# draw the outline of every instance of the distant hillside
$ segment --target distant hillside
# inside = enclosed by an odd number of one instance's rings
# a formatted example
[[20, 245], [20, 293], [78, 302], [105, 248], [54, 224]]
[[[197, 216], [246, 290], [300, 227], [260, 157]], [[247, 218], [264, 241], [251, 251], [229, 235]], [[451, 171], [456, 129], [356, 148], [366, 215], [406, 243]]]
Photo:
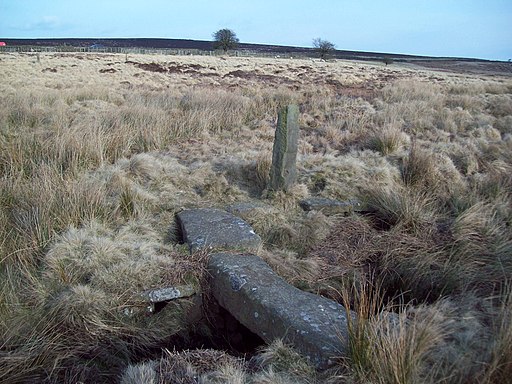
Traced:
[[[153, 38], [70, 38], [46, 39], [0, 39], [1, 41], [5, 41], [8, 45], [51, 46], [58, 46], [67, 45], [79, 47], [89, 47], [95, 45], [100, 45], [106, 47], [141, 48], [172, 49], [192, 49], [205, 50], [209, 51], [213, 50], [213, 41], [177, 39]], [[394, 54], [340, 50], [336, 50], [331, 56], [342, 59], [371, 60], [381, 60], [385, 58], [390, 58], [397, 61], [434, 60], [444, 59], [435, 57]], [[240, 43], [238, 49], [272, 53], [279, 54], [304, 54], [314, 56], [316, 51], [312, 48], [261, 44], [254, 44]], [[458, 58], [455, 60], [486, 61], [482, 60]]]

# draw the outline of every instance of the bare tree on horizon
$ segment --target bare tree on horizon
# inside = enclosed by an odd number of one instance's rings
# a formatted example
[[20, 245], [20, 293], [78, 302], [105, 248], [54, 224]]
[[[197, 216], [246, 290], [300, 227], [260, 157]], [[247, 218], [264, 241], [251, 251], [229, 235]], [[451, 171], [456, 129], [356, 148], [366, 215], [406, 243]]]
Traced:
[[316, 38], [314, 39], [313, 40], [313, 45], [316, 49], [320, 55], [321, 59], [326, 59], [326, 58], [329, 54], [335, 50], [335, 45], [329, 41], [320, 38]]
[[221, 48], [226, 54], [229, 49], [233, 49], [237, 47], [239, 40], [236, 35], [235, 32], [230, 29], [225, 28], [217, 31], [213, 34], [214, 42], [214, 49]]

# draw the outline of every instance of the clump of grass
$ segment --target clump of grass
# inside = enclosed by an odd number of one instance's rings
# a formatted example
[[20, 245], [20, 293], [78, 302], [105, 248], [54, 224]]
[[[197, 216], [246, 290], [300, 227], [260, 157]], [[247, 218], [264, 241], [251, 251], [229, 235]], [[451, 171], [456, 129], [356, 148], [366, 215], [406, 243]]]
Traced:
[[460, 108], [472, 112], [479, 112], [483, 110], [485, 106], [484, 98], [474, 95], [466, 94], [458, 95], [451, 95], [447, 98], [446, 103], [451, 109]]
[[496, 383], [505, 382], [512, 376], [512, 290], [508, 282], [504, 286], [499, 297], [498, 313], [493, 322], [494, 337], [491, 346], [490, 358], [482, 378], [480, 382], [485, 383]]
[[355, 274], [358, 270], [363, 268], [366, 264], [370, 263], [379, 246], [380, 240], [382, 234], [371, 227], [367, 220], [354, 215], [350, 217], [339, 218], [324, 241], [317, 244], [308, 254], [308, 258], [318, 258], [328, 265], [322, 271], [322, 276], [327, 279], [330, 277], [342, 277], [346, 274], [347, 275]]
[[[348, 339], [343, 341], [347, 347], [347, 357], [350, 361], [351, 368], [356, 376], [360, 376], [365, 374], [373, 363], [371, 353], [372, 346], [369, 335], [370, 319], [378, 313], [383, 305], [382, 299], [379, 295], [378, 290], [371, 289], [367, 281], [361, 284], [355, 283], [349, 289], [344, 287], [341, 293], [341, 298], [347, 313]], [[356, 316], [354, 316], [349, 312], [352, 308]]]
[[[477, 287], [485, 291], [492, 291], [496, 286], [500, 287], [512, 272], [512, 260], [510, 256], [512, 248], [512, 240], [508, 226], [499, 213], [495, 205], [479, 202], [467, 209], [456, 218], [453, 227], [453, 241], [452, 256], [455, 262], [460, 265], [465, 274], [462, 280], [471, 286]], [[485, 280], [480, 277], [483, 272]]]
[[[313, 212], [305, 213], [294, 204], [292, 207], [285, 206], [289, 209], [285, 211], [274, 206], [256, 208], [244, 217], [255, 230], [262, 238], [268, 248], [276, 250], [285, 250], [292, 251], [303, 257], [309, 250], [313, 246], [324, 239], [327, 235], [332, 224], [332, 220], [319, 212]], [[280, 191], [274, 199], [291, 199], [293, 198]], [[288, 204], [288, 200], [284, 203]]]
[[257, 157], [255, 165], [255, 169], [256, 175], [255, 175], [257, 187], [262, 191], [266, 188], [270, 179], [270, 171], [272, 163], [272, 155], [269, 153], [262, 153]]
[[512, 177], [510, 173], [512, 168], [507, 161], [499, 160], [492, 161], [487, 161], [483, 162], [482, 167], [486, 172], [476, 176], [470, 180], [470, 184], [475, 194], [485, 201], [495, 202], [509, 198], [512, 185]]
[[481, 165], [479, 161], [479, 152], [474, 144], [468, 144], [464, 147], [458, 146], [453, 149], [449, 155], [458, 171], [464, 176], [472, 175], [480, 171]]
[[512, 115], [512, 99], [510, 94], [502, 94], [500, 95], [494, 95], [488, 98], [488, 107], [491, 114], [496, 117], [501, 117], [508, 116]]
[[397, 151], [406, 144], [408, 143], [409, 139], [407, 135], [399, 129], [393, 126], [387, 126], [377, 131], [375, 131], [374, 135], [370, 140], [370, 148], [381, 153], [381, 154], [385, 156], [393, 153]]
[[368, 219], [350, 217], [339, 220], [323, 243], [319, 242], [307, 256], [315, 259], [320, 266], [319, 280], [313, 285], [329, 296], [336, 297], [335, 288], [348, 282], [366, 277], [372, 281], [380, 282], [382, 291], [390, 301], [398, 296], [403, 300], [418, 302], [431, 302], [441, 295], [456, 291], [459, 287], [456, 263], [450, 263], [449, 251], [444, 248], [445, 244], [442, 236], [437, 232], [411, 234], [398, 227], [387, 231], [377, 230]]
[[155, 384], [159, 383], [156, 370], [155, 370], [157, 363], [156, 361], [151, 361], [147, 362], [143, 362], [136, 365], [131, 365], [126, 368], [121, 377], [120, 382], [123, 384], [138, 384], [140, 383]]
[[258, 367], [259, 371], [255, 376], [254, 381], [264, 383], [274, 383], [276, 382], [284, 384], [289, 383], [308, 383], [315, 382], [317, 374], [315, 368], [302, 356], [291, 347], [284, 344], [282, 340], [277, 339], [269, 345], [261, 349], [253, 359], [253, 361]]
[[[380, 313], [380, 308], [382, 304], [378, 287], [370, 287], [363, 282], [359, 288], [343, 291], [342, 295], [345, 307], [350, 308], [351, 303], [357, 315], [357, 319], [348, 316], [348, 355], [344, 363], [356, 380], [363, 382], [388, 383], [399, 383], [430, 382], [426, 362], [426, 358], [443, 339], [445, 335], [442, 325], [437, 322], [435, 317], [431, 316], [421, 317], [417, 315], [412, 319], [408, 319], [408, 312], [412, 309], [407, 307], [398, 314], [387, 312]], [[413, 308], [416, 313], [421, 312], [421, 308]]]
[[494, 126], [497, 130], [498, 129], [503, 136], [508, 134], [508, 135], [512, 134], [512, 116], [508, 114], [508, 116], [498, 118]]
[[205, 383], [218, 383], [241, 384], [245, 383], [248, 375], [245, 373], [243, 361], [227, 354], [221, 351], [209, 349], [193, 350], [186, 350], [181, 352], [171, 351], [164, 349], [164, 355], [158, 360], [154, 360], [128, 366], [122, 375], [120, 380], [121, 384], [127, 384], [150, 383], [158, 384], [169, 383], [181, 383], [185, 384], [198, 382]]
[[23, 263], [31, 264], [39, 260], [42, 252], [56, 233], [63, 230], [71, 225], [79, 225], [84, 222], [96, 218], [108, 221], [112, 216], [105, 195], [105, 191], [101, 186], [95, 185], [87, 180], [73, 180], [63, 179], [58, 170], [50, 167], [41, 167], [40, 172], [30, 180], [18, 179], [9, 179], [0, 181], [3, 188], [0, 194], [0, 210], [4, 219], [3, 246], [0, 254], [3, 262], [16, 264]]
[[443, 95], [440, 91], [439, 85], [430, 83], [406, 79], [398, 80], [386, 86], [381, 90], [381, 94], [384, 100], [389, 103], [398, 103], [418, 100], [425, 101], [432, 101], [430, 102], [438, 101], [443, 99]]
[[117, 211], [124, 217], [127, 218], [133, 217], [137, 214], [138, 210], [138, 205], [136, 201], [136, 197], [132, 190], [127, 186], [121, 193], [119, 197], [119, 203]]
[[409, 134], [413, 134], [419, 137], [426, 136], [431, 136], [434, 128], [435, 117], [438, 110], [442, 110], [444, 103], [444, 96], [438, 85], [410, 80], [400, 80], [388, 85], [381, 90], [381, 94], [382, 100], [377, 99], [377, 111], [374, 117], [374, 123], [381, 126], [392, 125]]
[[[79, 375], [86, 375], [88, 381], [97, 381], [99, 376], [112, 375], [129, 360], [146, 350], [158, 346], [165, 339], [173, 336], [183, 329], [183, 317], [188, 304], [183, 302], [170, 303], [160, 312], [149, 317], [145, 313], [145, 303], [137, 296], [146, 289], [197, 283], [193, 278], [202, 268], [200, 264], [173, 254], [169, 246], [159, 243], [160, 236], [153, 231], [131, 222], [130, 229], [122, 228], [116, 237], [111, 237], [111, 230], [98, 223], [92, 223], [89, 227], [71, 230], [55, 239], [43, 261], [44, 272], [42, 277], [34, 278], [30, 286], [23, 290], [31, 292], [32, 300], [30, 309], [31, 317], [25, 319], [24, 311], [17, 311], [8, 317], [5, 326], [11, 328], [20, 320], [22, 325], [13, 328], [17, 330], [11, 338], [14, 342], [22, 336], [25, 346], [32, 346], [29, 352], [17, 348], [13, 356], [35, 362], [39, 360], [41, 370], [58, 362], [59, 366], [56, 375], [66, 374], [76, 369]], [[9, 361], [8, 369], [20, 369], [21, 364], [14, 359]], [[87, 373], [87, 366], [93, 364], [96, 373]], [[87, 363], [91, 356], [97, 356], [97, 360]], [[56, 347], [51, 337], [57, 338], [58, 342]]]
[[248, 363], [229, 355], [222, 351], [209, 349], [174, 351], [164, 350], [164, 355], [158, 360], [145, 361], [138, 364], [130, 365], [123, 372], [120, 380], [121, 384], [152, 383], [156, 384], [165, 383], [193, 383], [191, 382], [242, 384], [251, 382], [258, 383], [278, 383], [282, 384], [303, 383], [311, 383], [316, 382], [317, 374], [314, 367], [303, 357], [280, 340], [277, 340], [259, 351]]
[[394, 324], [385, 316], [376, 326], [372, 333], [380, 339], [374, 347], [376, 352], [375, 361], [377, 361], [377, 375], [383, 383], [407, 383], [424, 381], [429, 381], [431, 373], [425, 368], [425, 359], [443, 339], [445, 335], [443, 324], [439, 324], [434, 316], [421, 319], [417, 316], [413, 321], [408, 322], [406, 313], [399, 315], [398, 324]]
[[451, 109], [446, 107], [438, 110], [434, 113], [435, 118], [433, 122], [434, 126], [447, 133], [452, 135], [463, 134], [471, 129], [474, 123], [474, 119], [472, 115], [469, 111], [462, 109]]
[[299, 183], [294, 184], [285, 191], [281, 190], [275, 191], [267, 191], [263, 195], [270, 200], [271, 204], [279, 208], [285, 212], [289, 212], [294, 210], [298, 205], [299, 200], [306, 198], [309, 194], [309, 192], [306, 185]]
[[383, 228], [400, 228], [407, 232], [416, 233], [431, 229], [437, 217], [435, 203], [433, 197], [426, 193], [406, 189], [397, 185], [386, 187], [376, 187], [370, 190], [364, 191], [364, 199], [369, 209], [373, 212], [373, 216], [379, 226]]
[[480, 82], [475, 82], [471, 83], [455, 83], [449, 85], [447, 90], [449, 94], [460, 95], [475, 95], [485, 93], [485, 85]]
[[418, 148], [415, 141], [413, 142], [406, 158], [404, 159], [401, 173], [402, 179], [407, 186], [414, 186], [420, 184], [427, 188], [435, 188], [435, 185], [438, 180], [437, 170], [434, 161], [433, 154]]
[[284, 251], [276, 249], [275, 250], [269, 251], [264, 250], [258, 253], [272, 268], [275, 271], [289, 283], [300, 288], [307, 288], [316, 286], [319, 278], [322, 277], [322, 268], [324, 264], [321, 259], [313, 257], [303, 258], [293, 251]]
[[437, 206], [442, 207], [455, 196], [460, 195], [467, 189], [467, 185], [463, 177], [451, 159], [447, 155], [423, 148], [419, 148], [417, 144], [413, 143], [406, 157], [402, 160], [401, 171], [401, 177], [406, 189], [414, 190], [421, 193], [426, 193], [432, 196], [437, 202]]
[[210, 175], [204, 182], [204, 185], [201, 189], [200, 193], [202, 198], [206, 201], [213, 201], [225, 203], [231, 203], [240, 199], [244, 197], [244, 194], [237, 186], [230, 183], [223, 174]]

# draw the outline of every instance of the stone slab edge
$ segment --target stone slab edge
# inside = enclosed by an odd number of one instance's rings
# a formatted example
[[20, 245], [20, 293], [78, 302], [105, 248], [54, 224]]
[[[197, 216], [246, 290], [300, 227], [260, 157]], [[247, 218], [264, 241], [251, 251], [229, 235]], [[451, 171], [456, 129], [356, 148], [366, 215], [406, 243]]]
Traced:
[[[294, 346], [299, 352], [308, 357], [317, 368], [325, 368], [333, 363], [333, 358], [346, 355], [346, 342], [348, 338], [348, 322], [346, 309], [338, 303], [323, 297], [302, 291], [288, 284], [280, 277], [258, 256], [248, 254], [240, 255], [225, 253], [217, 253], [210, 256], [208, 267], [212, 281], [211, 286], [213, 294], [221, 306], [228, 310], [237, 320], [268, 343], [279, 337]], [[355, 315], [351, 311], [350, 315], [355, 320]]]
[[185, 210], [177, 214], [177, 219], [183, 235], [183, 240], [188, 244], [190, 252], [193, 252], [204, 249], [210, 250], [215, 249], [242, 250], [257, 251], [262, 243], [260, 236], [256, 234], [250, 225], [242, 219], [223, 210], [210, 208], [199, 208]]

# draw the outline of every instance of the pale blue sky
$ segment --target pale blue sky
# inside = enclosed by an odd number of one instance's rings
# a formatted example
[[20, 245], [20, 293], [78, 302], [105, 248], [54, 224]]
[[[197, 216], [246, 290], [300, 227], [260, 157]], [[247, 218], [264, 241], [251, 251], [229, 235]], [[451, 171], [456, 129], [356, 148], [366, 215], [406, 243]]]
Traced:
[[89, 37], [153, 37], [210, 40], [213, 32], [221, 28], [232, 28], [242, 42], [304, 46], [311, 46], [313, 38], [320, 37], [333, 42], [338, 49], [443, 56], [471, 57], [506, 60], [512, 57], [512, 0], [396, 0], [380, 1], [358, 0], [256, 0], [252, 1], [244, 0], [233, 1], [223, 0], [204, 1], [182, 0], [100, 0], [0, 0], [0, 38]]

